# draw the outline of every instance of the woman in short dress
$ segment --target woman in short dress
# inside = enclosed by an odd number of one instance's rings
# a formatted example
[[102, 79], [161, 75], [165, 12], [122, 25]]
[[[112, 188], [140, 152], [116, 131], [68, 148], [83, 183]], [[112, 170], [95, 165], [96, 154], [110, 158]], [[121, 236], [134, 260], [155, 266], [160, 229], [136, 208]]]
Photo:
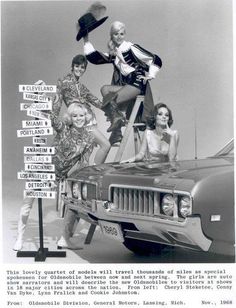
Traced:
[[[95, 146], [99, 146], [94, 159], [94, 164], [99, 164], [104, 162], [108, 153], [110, 148], [110, 144], [103, 134], [97, 129], [95, 117], [91, 110], [88, 102], [98, 106], [100, 101], [90, 93], [86, 87], [79, 83], [79, 79], [85, 71], [87, 62], [85, 57], [80, 55], [73, 58], [72, 65], [72, 72], [68, 76], [58, 83], [58, 89], [52, 105], [52, 110], [50, 114], [52, 125], [56, 133], [53, 143], [55, 150], [55, 154], [52, 159], [52, 162], [55, 166], [56, 181], [58, 182], [66, 177], [69, 171], [76, 165], [77, 169], [88, 165], [90, 156]], [[23, 238], [31, 208], [33, 207], [34, 198], [24, 198], [20, 211], [20, 215], [18, 223], [17, 236], [13, 249], [17, 251], [22, 249], [23, 245]], [[64, 219], [65, 225], [73, 228], [76, 217], [76, 213], [69, 209]], [[70, 231], [65, 227], [63, 232], [64, 238], [64, 246], [73, 249], [78, 248], [70, 240]], [[63, 101], [64, 101], [68, 108], [63, 121], [60, 118], [60, 113]]]

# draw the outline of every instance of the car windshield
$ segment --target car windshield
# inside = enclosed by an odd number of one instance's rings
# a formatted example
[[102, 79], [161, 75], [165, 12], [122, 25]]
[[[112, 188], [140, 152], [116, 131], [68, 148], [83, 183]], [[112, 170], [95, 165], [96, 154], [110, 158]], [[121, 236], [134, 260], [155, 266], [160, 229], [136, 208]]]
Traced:
[[214, 155], [216, 156], [233, 156], [234, 154], [234, 140], [232, 140], [222, 148], [219, 152]]

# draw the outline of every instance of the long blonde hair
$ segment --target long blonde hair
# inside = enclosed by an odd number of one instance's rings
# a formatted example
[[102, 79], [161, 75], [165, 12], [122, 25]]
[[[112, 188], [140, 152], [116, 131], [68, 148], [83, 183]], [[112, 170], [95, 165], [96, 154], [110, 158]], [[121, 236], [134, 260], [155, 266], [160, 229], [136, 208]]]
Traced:
[[125, 24], [119, 21], [116, 21], [112, 23], [110, 31], [110, 40], [109, 40], [107, 45], [108, 47], [109, 54], [112, 54], [112, 56], [115, 52], [115, 46], [112, 39], [112, 35], [116, 32], [121, 31], [119, 30], [124, 29], [124, 33], [126, 30]]

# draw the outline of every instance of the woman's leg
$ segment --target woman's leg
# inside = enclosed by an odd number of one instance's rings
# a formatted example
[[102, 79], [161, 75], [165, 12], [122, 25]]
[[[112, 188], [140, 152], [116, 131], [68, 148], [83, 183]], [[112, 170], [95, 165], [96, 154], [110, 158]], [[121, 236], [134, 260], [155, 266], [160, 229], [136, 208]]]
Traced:
[[35, 198], [24, 198], [22, 207], [21, 207], [20, 211], [20, 215], [18, 223], [17, 235], [17, 239], [14, 245], [13, 249], [17, 251], [21, 250], [23, 245], [23, 237], [30, 212], [31, 209], [33, 205], [34, 199]]
[[126, 84], [128, 85], [122, 86], [106, 85], [101, 88], [101, 92], [104, 98], [103, 101], [103, 110], [111, 123], [111, 125], [108, 129], [107, 131], [110, 132], [115, 130], [123, 126], [125, 121], [125, 120], [121, 112], [122, 107], [124, 107], [124, 103], [133, 100], [141, 93], [140, 89], [133, 86]]
[[75, 210], [68, 208], [67, 209], [64, 218], [64, 222], [63, 231], [62, 235], [60, 239], [57, 243], [58, 249], [65, 248], [76, 250], [82, 249], [82, 247], [72, 243], [70, 239], [73, 235], [74, 231], [75, 223], [77, 224], [77, 213]]
[[105, 162], [107, 156], [111, 146], [109, 141], [106, 138], [101, 132], [98, 128], [94, 128], [92, 131], [93, 135], [94, 135], [95, 141], [99, 146], [99, 148], [96, 153], [94, 160], [95, 164], [100, 164]]
[[128, 101], [131, 100], [135, 99], [137, 95], [140, 95], [141, 91], [140, 89], [133, 86], [127, 84], [127, 85], [122, 86], [110, 85], [104, 85], [101, 89], [101, 93], [103, 97], [107, 97], [105, 96], [108, 95], [116, 94], [116, 102], [118, 105]]
[[140, 95], [141, 91], [140, 89], [133, 86], [127, 85], [126, 85], [122, 87], [115, 93], [117, 94], [116, 101], [117, 105], [119, 106], [119, 105], [134, 99], [138, 96], [136, 95]]
[[106, 85], [102, 86], [100, 90], [103, 97], [104, 97], [109, 94], [112, 93], [114, 93], [118, 91], [121, 87], [122, 86], [109, 85]]

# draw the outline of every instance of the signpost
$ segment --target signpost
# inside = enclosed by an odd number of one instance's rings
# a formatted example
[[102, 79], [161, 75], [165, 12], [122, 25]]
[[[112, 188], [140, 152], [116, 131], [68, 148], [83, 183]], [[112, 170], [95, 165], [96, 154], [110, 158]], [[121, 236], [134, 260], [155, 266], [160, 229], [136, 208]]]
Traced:
[[[56, 191], [44, 190], [45, 189], [51, 189], [55, 178], [55, 173], [51, 173], [55, 171], [55, 167], [52, 163], [51, 157], [55, 152], [54, 147], [40, 146], [47, 144], [47, 139], [40, 136], [50, 135], [54, 134], [48, 114], [43, 112], [43, 111], [52, 109], [52, 99], [44, 94], [56, 92], [56, 86], [45, 85], [43, 81], [39, 81], [32, 85], [19, 85], [19, 92], [23, 92], [23, 99], [31, 101], [35, 101], [21, 104], [19, 109], [26, 111], [28, 116], [35, 117], [35, 120], [30, 120], [22, 121], [22, 129], [17, 131], [17, 137], [33, 137], [32, 141], [35, 146], [28, 146], [24, 147], [24, 154], [25, 171], [18, 172], [18, 179], [30, 180], [25, 183], [24, 197], [34, 198], [38, 199], [39, 234], [40, 246], [38, 251], [17, 251], [17, 257], [34, 257], [36, 261], [45, 261], [47, 257], [66, 257], [66, 251], [50, 251], [44, 247], [43, 234], [43, 222], [42, 199], [55, 199], [56, 195]], [[38, 92], [44, 93], [39, 95]]]

